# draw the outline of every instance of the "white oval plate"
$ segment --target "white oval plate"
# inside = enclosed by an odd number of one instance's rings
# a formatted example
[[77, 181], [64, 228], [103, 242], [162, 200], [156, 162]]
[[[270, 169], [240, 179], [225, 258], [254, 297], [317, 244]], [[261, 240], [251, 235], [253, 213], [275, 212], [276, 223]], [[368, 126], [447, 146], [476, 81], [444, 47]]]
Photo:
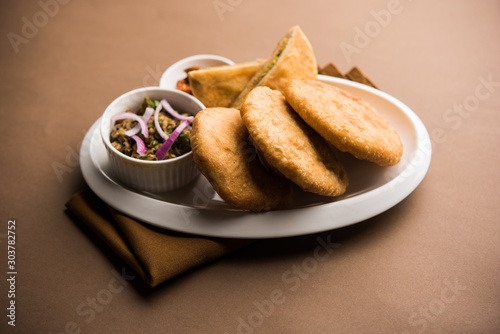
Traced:
[[425, 176], [431, 162], [431, 143], [427, 130], [416, 114], [400, 101], [386, 93], [361, 84], [342, 79], [319, 75], [318, 79], [353, 93], [364, 99], [388, 120], [398, 132], [403, 143], [404, 151], [401, 163], [392, 167], [380, 167], [372, 163], [358, 160], [348, 154], [340, 153], [339, 158], [344, 164], [349, 178], [350, 184], [345, 194], [336, 198], [325, 197], [303, 192], [296, 193], [291, 209], [261, 213], [253, 213], [240, 210], [226, 203], [218, 196], [205, 178], [201, 176], [187, 186], [178, 190], [166, 193], [141, 193], [128, 189], [119, 183], [110, 172], [106, 153], [98, 129], [99, 119], [86, 134], [81, 148], [80, 161], [83, 176], [89, 186], [102, 200], [115, 209], [141, 221], [166, 229], [205, 236], [235, 238], [270, 238], [303, 235], [335, 229], [360, 222], [383, 212], [400, 202], [416, 188]]

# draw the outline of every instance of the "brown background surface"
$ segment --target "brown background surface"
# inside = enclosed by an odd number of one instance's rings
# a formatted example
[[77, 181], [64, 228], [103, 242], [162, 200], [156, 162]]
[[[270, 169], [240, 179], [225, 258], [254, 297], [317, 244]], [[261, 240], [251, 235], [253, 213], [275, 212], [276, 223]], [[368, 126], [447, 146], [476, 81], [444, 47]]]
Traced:
[[[17, 219], [17, 327], [6, 326], [7, 286], [4, 278], [0, 286], [0, 331], [23, 333], [238, 333], [278, 333], [498, 333], [500, 329], [500, 266], [499, 154], [500, 132], [500, 1], [400, 1], [398, 14], [392, 14], [384, 26], [374, 24], [376, 13], [391, 6], [392, 1], [154, 1], [117, 1], [75, 0], [58, 3], [50, 0], [32, 1], [3, 0], [0, 5], [1, 67], [0, 95], [2, 117], [0, 257], [0, 276], [6, 275], [6, 236], [8, 219]], [[177, 59], [202, 52], [222, 55], [239, 62], [267, 56], [287, 28], [298, 23], [309, 38], [321, 66], [333, 61], [344, 73], [356, 64], [382, 89], [404, 102], [418, 114], [433, 137], [433, 156], [430, 170], [421, 185], [399, 205], [372, 219], [353, 226], [316, 235], [285, 239], [260, 241], [235, 254], [150, 290], [137, 278], [111, 297], [110, 301], [91, 316], [89, 307], [78, 308], [92, 298], [104, 298], [116, 271], [121, 272], [125, 265], [64, 211], [64, 202], [85, 184], [73, 153], [78, 150], [84, 134], [115, 97], [133, 88], [157, 84], [161, 73]], [[292, 271], [314, 254], [318, 236], [341, 244], [333, 253], [301, 278]], [[256, 312], [279, 291], [281, 304], [275, 304], [260, 321]], [[356, 30], [374, 28], [364, 46], [356, 37]], [[342, 42], [360, 48], [348, 58], [341, 50]], [[54, 162], [72, 167], [59, 178], [53, 167]], [[9, 39], [13, 32], [26, 42], [15, 46]], [[487, 95], [481, 80], [494, 81]], [[39, 24], [37, 31], [27, 29], [27, 22]], [[216, 11], [216, 4], [226, 4], [225, 11]], [[240, 319], [254, 325], [243, 329]]]

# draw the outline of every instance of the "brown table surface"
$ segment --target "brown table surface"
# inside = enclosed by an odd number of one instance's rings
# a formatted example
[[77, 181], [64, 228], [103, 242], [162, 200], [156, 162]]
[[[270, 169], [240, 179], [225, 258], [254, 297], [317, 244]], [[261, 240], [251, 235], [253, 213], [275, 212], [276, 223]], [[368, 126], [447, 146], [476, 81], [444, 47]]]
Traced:
[[[230, 0], [196, 1], [136, 1], [58, 0], [24, 1], [1, 1], [0, 42], [2, 123], [0, 255], [2, 276], [7, 277], [7, 226], [10, 219], [16, 220], [16, 328], [7, 325], [8, 287], [4, 278], [0, 286], [2, 317], [0, 331], [18, 333], [446, 333], [498, 333], [500, 329], [500, 210], [499, 199], [500, 129], [500, 1], [252, 1]], [[267, 57], [287, 28], [298, 23], [312, 42], [320, 66], [333, 62], [344, 72], [357, 65], [378, 87], [404, 102], [422, 119], [432, 137], [433, 155], [429, 172], [418, 188], [395, 208], [354, 226], [314, 235], [275, 240], [262, 240], [237, 253], [150, 290], [137, 278], [116, 286], [115, 273], [124, 271], [131, 279], [133, 275], [116, 256], [64, 211], [65, 200], [85, 185], [75, 157], [84, 134], [113, 99], [124, 92], [141, 86], [156, 85], [163, 70], [182, 57], [203, 53], [223, 55], [238, 62]], [[318, 237], [340, 244], [327, 258], [311, 267]], [[69, 168], [59, 177], [53, 166], [59, 163]]]

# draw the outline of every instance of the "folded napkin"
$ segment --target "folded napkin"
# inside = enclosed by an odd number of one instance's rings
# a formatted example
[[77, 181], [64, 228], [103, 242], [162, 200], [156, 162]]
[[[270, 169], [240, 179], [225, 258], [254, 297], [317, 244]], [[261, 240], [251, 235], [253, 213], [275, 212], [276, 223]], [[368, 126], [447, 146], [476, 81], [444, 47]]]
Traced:
[[[153, 287], [191, 269], [210, 262], [250, 244], [252, 240], [201, 237], [162, 229], [145, 224], [129, 217], [109, 207], [90, 190], [85, 189], [72, 196], [66, 204], [67, 209], [84, 223], [116, 253], [132, 269], [150, 286]], [[320, 74], [335, 76], [359, 82], [375, 87], [371, 82], [356, 66], [343, 76], [332, 63], [319, 69]]]

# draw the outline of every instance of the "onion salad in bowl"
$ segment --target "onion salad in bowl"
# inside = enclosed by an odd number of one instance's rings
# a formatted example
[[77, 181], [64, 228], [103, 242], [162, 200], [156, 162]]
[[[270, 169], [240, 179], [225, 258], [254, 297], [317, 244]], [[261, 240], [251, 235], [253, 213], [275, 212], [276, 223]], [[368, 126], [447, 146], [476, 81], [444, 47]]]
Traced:
[[151, 99], [146, 96], [140, 109], [135, 112], [129, 109], [122, 113], [114, 115], [111, 119], [113, 126], [110, 135], [110, 141], [112, 146], [120, 152], [130, 157], [143, 160], [160, 160], [176, 158], [191, 151], [190, 139], [191, 123], [194, 117], [186, 114], [180, 114], [170, 105], [166, 99], [158, 100]]
[[195, 179], [200, 174], [194, 161], [190, 143], [191, 125], [195, 115], [206, 107], [199, 100], [192, 96], [178, 90], [158, 87], [142, 87], [127, 92], [118, 97], [108, 105], [101, 118], [100, 125], [101, 138], [105, 147], [109, 163], [110, 177], [122, 185], [137, 191], [157, 193], [174, 190], [186, 185]]

